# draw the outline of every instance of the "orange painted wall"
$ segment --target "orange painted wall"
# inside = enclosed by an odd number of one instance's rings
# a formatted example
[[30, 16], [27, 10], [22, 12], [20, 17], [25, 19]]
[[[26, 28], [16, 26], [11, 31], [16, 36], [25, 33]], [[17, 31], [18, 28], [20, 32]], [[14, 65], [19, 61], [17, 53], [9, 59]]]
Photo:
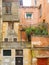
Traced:
[[42, 5], [42, 15], [41, 20], [45, 19], [46, 22], [49, 23], [49, 5], [48, 0], [40, 0], [40, 4]]
[[22, 41], [26, 41], [27, 40], [26, 35], [27, 34], [23, 31], [21, 32], [22, 34]]

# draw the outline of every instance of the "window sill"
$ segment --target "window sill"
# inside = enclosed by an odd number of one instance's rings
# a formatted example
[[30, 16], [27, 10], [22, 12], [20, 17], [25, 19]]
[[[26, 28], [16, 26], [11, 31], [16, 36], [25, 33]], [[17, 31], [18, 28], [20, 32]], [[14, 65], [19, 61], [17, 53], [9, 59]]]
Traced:
[[31, 20], [33, 18], [24, 18], [27, 20]]
[[20, 8], [39, 8], [39, 6], [20, 6]]

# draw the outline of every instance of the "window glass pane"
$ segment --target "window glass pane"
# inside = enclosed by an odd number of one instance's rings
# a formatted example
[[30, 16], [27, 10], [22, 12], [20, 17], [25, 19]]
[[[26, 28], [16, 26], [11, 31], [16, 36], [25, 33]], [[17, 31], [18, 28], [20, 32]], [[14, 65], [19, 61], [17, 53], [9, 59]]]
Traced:
[[17, 38], [14, 38], [14, 42], [17, 42]]
[[22, 57], [23, 53], [23, 50], [16, 50], [16, 56], [19, 55], [21, 55]]
[[3, 56], [11, 56], [11, 50], [3, 50]]
[[20, 0], [20, 5], [23, 5], [23, 0]]
[[6, 2], [6, 0], [2, 0], [2, 2]]
[[31, 6], [31, 0], [23, 0], [23, 6]]
[[37, 0], [34, 0], [35, 6], [37, 4]]
[[29, 18], [27, 19], [32, 18], [32, 13], [25, 13], [25, 18]]
[[5, 38], [4, 41], [7, 42], [8, 42], [8, 38]]
[[49, 0], [48, 0], [48, 4], [49, 2]]
[[26, 15], [27, 17], [31, 17], [33, 15], [31, 13], [27, 13]]

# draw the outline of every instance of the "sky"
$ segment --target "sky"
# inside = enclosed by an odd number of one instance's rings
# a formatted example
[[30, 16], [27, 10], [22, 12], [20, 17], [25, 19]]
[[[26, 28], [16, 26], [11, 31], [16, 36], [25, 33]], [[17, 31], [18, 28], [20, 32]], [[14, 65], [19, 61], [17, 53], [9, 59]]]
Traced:
[[23, 6], [30, 6], [31, 4], [31, 0], [23, 0]]

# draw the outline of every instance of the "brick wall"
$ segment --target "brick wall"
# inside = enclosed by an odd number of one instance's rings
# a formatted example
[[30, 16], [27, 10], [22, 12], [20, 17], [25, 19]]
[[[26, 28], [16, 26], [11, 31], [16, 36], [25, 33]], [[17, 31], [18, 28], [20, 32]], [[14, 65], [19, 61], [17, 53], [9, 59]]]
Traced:
[[[38, 8], [30, 7], [32, 8], [27, 8], [23, 7], [25, 8], [20, 8], [20, 24], [24, 25], [35, 24], [39, 22], [39, 9]], [[26, 19], [25, 17], [25, 13], [27, 12], [31, 12], [33, 16], [31, 19]]]
[[32, 42], [31, 40], [33, 46], [34, 45], [40, 47], [45, 47], [49, 45], [48, 41], [49, 43], [49, 37], [44, 36], [46, 37], [42, 36], [32, 36]]

